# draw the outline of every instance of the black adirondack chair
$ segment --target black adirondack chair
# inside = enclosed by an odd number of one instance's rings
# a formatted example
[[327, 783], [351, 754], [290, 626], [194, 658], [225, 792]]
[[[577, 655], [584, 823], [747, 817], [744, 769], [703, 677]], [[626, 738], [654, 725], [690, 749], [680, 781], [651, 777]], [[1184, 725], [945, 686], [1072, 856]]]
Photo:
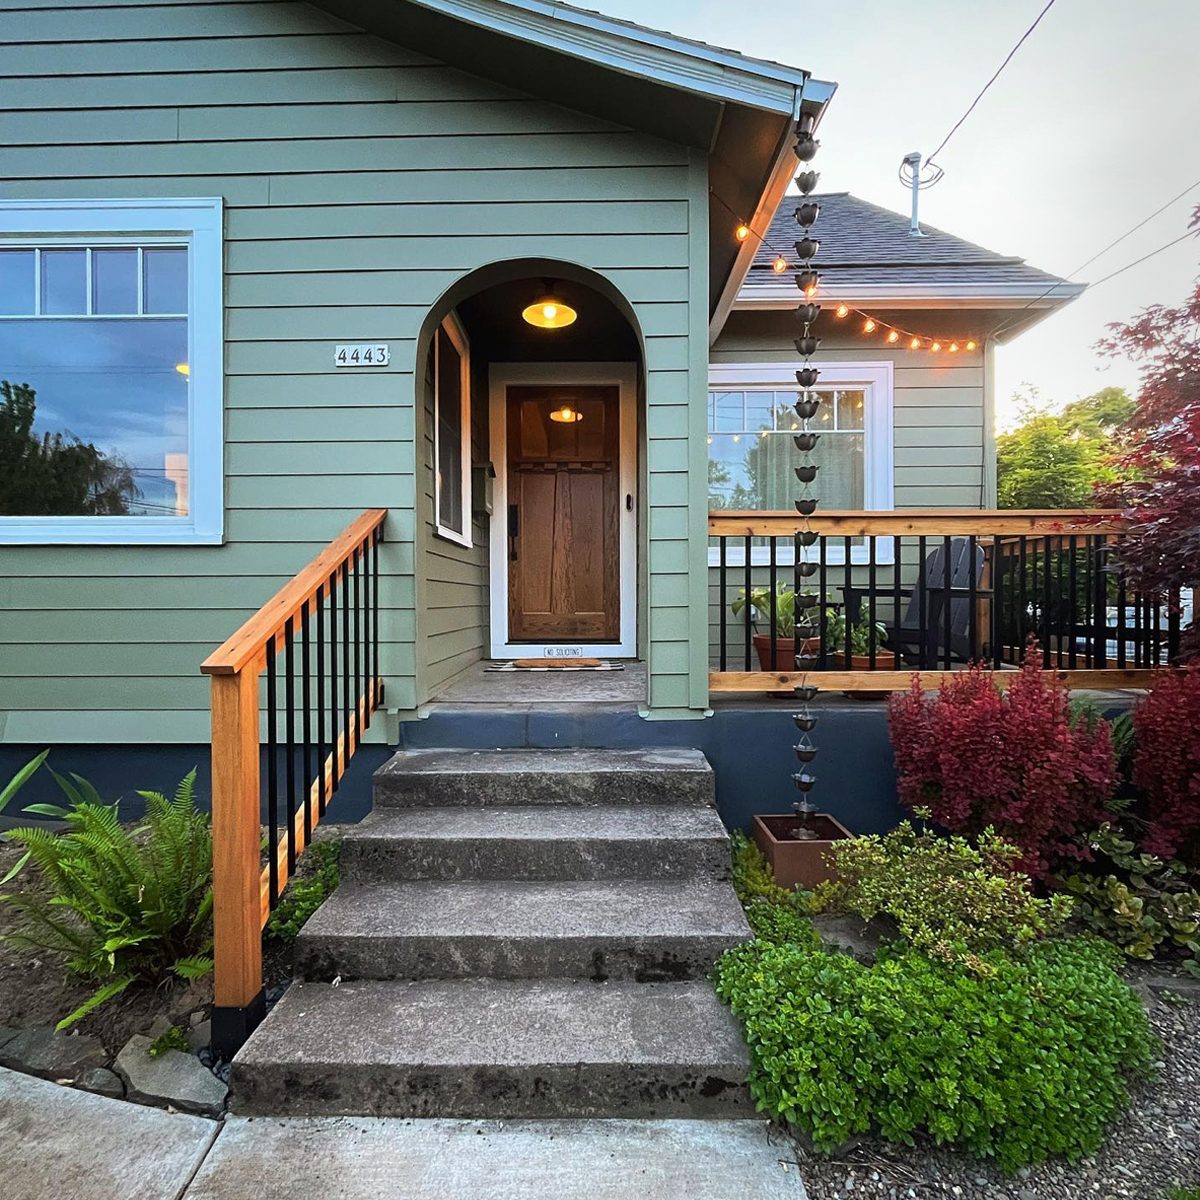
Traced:
[[[927, 557], [915, 588], [901, 588], [898, 595], [909, 598], [906, 609], [898, 625], [887, 625], [887, 649], [877, 651], [877, 658], [886, 659], [896, 652], [911, 666], [923, 661], [931, 669], [954, 658], [963, 661], [976, 657], [980, 650], [971, 644], [971, 621], [972, 591], [977, 598], [987, 594], [980, 586], [985, 563], [985, 550], [977, 544], [972, 557], [970, 538], [955, 538], [950, 541], [948, 564], [946, 543], [942, 543]], [[897, 589], [890, 587], [869, 589], [847, 584], [843, 589], [847, 619], [851, 625], [858, 623], [871, 596], [876, 596], [877, 611], [882, 600], [885, 612], [893, 607]], [[949, 607], [949, 654], [947, 650], [946, 603]]]

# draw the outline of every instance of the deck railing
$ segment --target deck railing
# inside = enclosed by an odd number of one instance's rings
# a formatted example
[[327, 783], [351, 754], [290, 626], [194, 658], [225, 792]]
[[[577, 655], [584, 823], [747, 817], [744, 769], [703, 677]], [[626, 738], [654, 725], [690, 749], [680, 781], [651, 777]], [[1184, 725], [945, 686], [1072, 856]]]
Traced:
[[[384, 695], [379, 668], [378, 551], [386, 509], [365, 511], [203, 663], [200, 670], [211, 677], [214, 931], [213, 1047], [226, 1058], [244, 1041], [263, 1015], [262, 929], [324, 812]], [[264, 781], [266, 837], [262, 835]]]
[[[1133, 588], [1120, 569], [1121, 520], [1112, 511], [899, 510], [884, 512], [828, 512], [805, 519], [794, 513], [713, 512], [709, 514], [712, 692], [759, 692], [794, 686], [804, 673], [824, 690], [883, 691], [907, 688], [915, 671], [932, 687], [947, 673], [977, 660], [1002, 675], [1020, 663], [1029, 637], [1037, 637], [1044, 670], [1059, 672], [1078, 688], [1143, 687], [1178, 655], [1181, 623], [1179, 596], [1142, 595]], [[790, 642], [789, 618], [794, 605], [798, 637]], [[748, 595], [758, 604], [740, 603]]]

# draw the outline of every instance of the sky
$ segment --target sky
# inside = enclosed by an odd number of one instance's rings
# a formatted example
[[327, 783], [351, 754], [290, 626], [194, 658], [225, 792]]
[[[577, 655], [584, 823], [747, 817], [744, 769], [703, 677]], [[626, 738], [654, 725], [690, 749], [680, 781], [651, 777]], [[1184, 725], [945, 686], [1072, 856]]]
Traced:
[[[1058, 0], [939, 158], [946, 177], [921, 195], [922, 221], [1057, 274], [1090, 283], [1185, 233], [1192, 210], [1200, 203], [1200, 185], [1081, 273], [1073, 274], [1092, 255], [1200, 178], [1200, 69], [1200, 0]], [[819, 131], [821, 190], [849, 192], [907, 214], [910, 196], [896, 176], [900, 160], [908, 151], [932, 152], [1044, 6], [1045, 0], [839, 0], [835, 3], [799, 3], [793, 0], [583, 0], [610, 15], [806, 69], [839, 87]], [[997, 424], [1010, 425], [1017, 409], [1011, 396], [1026, 384], [1036, 388], [1043, 402], [1057, 406], [1111, 384], [1135, 389], [1138, 373], [1130, 362], [1103, 358], [1094, 347], [1108, 323], [1127, 319], [1151, 303], [1175, 303], [1186, 297], [1200, 272], [1200, 239], [1189, 239], [1084, 295], [997, 351]]]

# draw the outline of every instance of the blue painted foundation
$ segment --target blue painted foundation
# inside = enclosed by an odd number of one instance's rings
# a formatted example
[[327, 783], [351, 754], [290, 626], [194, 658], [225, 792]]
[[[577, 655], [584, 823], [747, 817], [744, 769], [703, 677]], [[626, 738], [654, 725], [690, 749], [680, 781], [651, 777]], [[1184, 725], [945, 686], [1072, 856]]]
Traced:
[[[401, 723], [399, 749], [457, 746], [472, 748], [693, 747], [702, 751], [715, 768], [719, 811], [729, 828], [746, 828], [755, 813], [789, 812], [797, 794], [789, 776], [798, 768], [791, 748], [796, 738], [789, 705], [723, 708], [707, 719], [692, 721], [646, 721], [630, 710], [599, 706], [557, 711], [524, 711], [484, 708], [436, 711], [426, 718]], [[819, 777], [811, 798], [854, 832], [879, 832], [894, 826], [902, 815], [895, 798], [895, 778], [884, 703], [825, 702], [812, 706], [820, 720], [813, 736], [820, 752], [811, 770]], [[126, 820], [139, 816], [145, 807], [137, 789], [171, 792], [188, 769], [198, 767], [198, 795], [205, 799], [209, 792], [209, 747], [192, 746], [55, 746], [48, 761], [61, 773], [76, 772], [90, 780], [105, 797], [122, 797], [121, 814]], [[355, 822], [371, 809], [371, 775], [389, 756], [393, 748], [367, 745], [355, 757], [328, 813], [328, 820]], [[43, 773], [30, 782], [5, 815], [15, 817], [24, 804], [36, 801], [59, 802], [61, 798], [50, 776]], [[6, 780], [41, 748], [0, 746], [0, 780]]]

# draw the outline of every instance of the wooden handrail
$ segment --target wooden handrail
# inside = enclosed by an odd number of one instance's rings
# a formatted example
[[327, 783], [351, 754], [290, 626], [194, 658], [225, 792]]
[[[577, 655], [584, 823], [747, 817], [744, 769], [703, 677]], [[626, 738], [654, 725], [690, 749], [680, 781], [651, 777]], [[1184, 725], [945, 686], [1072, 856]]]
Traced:
[[256, 656], [264, 652], [268, 641], [281, 639], [288, 619], [294, 619], [312, 599], [318, 586], [327, 582], [330, 576], [344, 564], [358, 546], [383, 524], [387, 509], [371, 509], [364, 512], [268, 601], [229, 638], [201, 664], [201, 672], [210, 675], [227, 675], [236, 673], [252, 663]]
[[[263, 1008], [262, 929], [298, 855], [305, 849], [328, 801], [382, 699], [382, 683], [374, 661], [378, 653], [378, 546], [387, 509], [370, 509], [359, 516], [202, 663], [201, 671], [212, 679], [212, 789], [214, 969], [214, 1047], [229, 1058], [261, 1018]], [[267, 671], [268, 686], [268, 740], [277, 724], [276, 711], [282, 698], [287, 741], [268, 742], [267, 773], [271, 789], [278, 783], [278, 750], [286, 749], [285, 812], [270, 798], [267, 807], [277, 815], [269, 824], [267, 864], [263, 864], [261, 821], [260, 675]], [[285, 670], [286, 694], [281, 698], [273, 682], [280, 667]], [[323, 659], [326, 646], [320, 630], [328, 612], [329, 660]], [[330, 720], [328, 739], [323, 736], [327, 707]], [[329, 700], [311, 701], [313, 688]], [[316, 767], [313, 778], [294, 777]], [[335, 665], [339, 632], [343, 649]]]
[[1100, 535], [1119, 532], [1125, 527], [1117, 510], [1094, 509], [1048, 510], [898, 509], [894, 510], [843, 510], [819, 512], [806, 519], [794, 511], [745, 511], [719, 510], [708, 513], [708, 534], [713, 537], [788, 536], [806, 527], [826, 536], [978, 536], [1075, 533]]

